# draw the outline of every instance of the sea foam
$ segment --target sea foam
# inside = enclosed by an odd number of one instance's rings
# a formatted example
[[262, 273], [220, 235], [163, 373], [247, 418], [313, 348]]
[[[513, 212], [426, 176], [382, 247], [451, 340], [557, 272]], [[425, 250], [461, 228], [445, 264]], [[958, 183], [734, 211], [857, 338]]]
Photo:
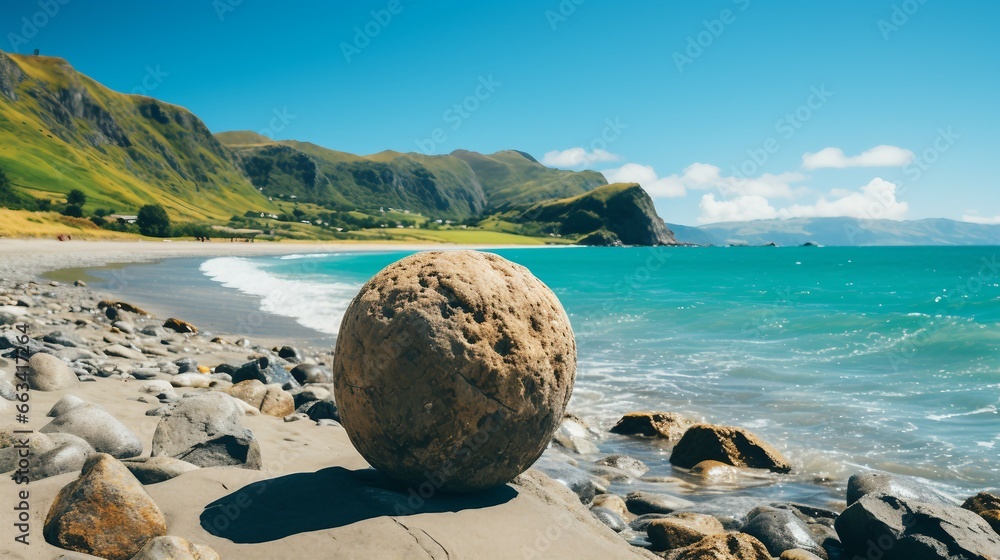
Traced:
[[262, 264], [246, 258], [222, 257], [205, 261], [199, 268], [204, 274], [225, 286], [259, 298], [261, 311], [293, 318], [301, 325], [331, 335], [337, 334], [344, 314], [351, 300], [361, 286], [306, 277], [295, 279], [283, 278], [268, 272]]

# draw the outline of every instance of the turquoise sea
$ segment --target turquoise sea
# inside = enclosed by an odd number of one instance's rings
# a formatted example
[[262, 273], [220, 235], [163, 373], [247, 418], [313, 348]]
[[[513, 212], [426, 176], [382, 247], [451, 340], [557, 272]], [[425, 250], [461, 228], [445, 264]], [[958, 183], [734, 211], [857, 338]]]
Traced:
[[[578, 339], [579, 365], [571, 410], [605, 432], [623, 413], [634, 410], [673, 410], [708, 422], [745, 426], [782, 450], [797, 467], [796, 474], [768, 486], [828, 485], [833, 497], [850, 475], [870, 468], [919, 476], [959, 495], [1000, 485], [1000, 247], [795, 248], [547, 248], [492, 251], [529, 268], [559, 296], [570, 317]], [[295, 255], [282, 257], [212, 259], [200, 265], [201, 272], [225, 286], [259, 298], [262, 310], [290, 317], [307, 327], [335, 336], [342, 313], [360, 286], [373, 274], [406, 252]], [[647, 461], [654, 476], [673, 476], [665, 448], [610, 435], [600, 443], [602, 453], [626, 452]], [[800, 499], [805, 489], [787, 492]]]

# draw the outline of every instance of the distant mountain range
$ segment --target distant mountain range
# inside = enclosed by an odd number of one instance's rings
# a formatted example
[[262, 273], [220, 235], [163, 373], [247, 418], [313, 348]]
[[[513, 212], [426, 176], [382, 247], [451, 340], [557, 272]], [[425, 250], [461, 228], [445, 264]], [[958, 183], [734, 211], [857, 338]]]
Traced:
[[909, 221], [877, 220], [864, 220], [853, 218], [799, 218], [795, 219], [717, 223], [696, 227], [668, 224], [679, 242], [704, 245], [764, 245], [772, 243], [782, 246], [793, 246], [808, 243], [831, 246], [969, 245], [1000, 245], [1000, 225], [987, 225], [943, 219], [928, 219]]

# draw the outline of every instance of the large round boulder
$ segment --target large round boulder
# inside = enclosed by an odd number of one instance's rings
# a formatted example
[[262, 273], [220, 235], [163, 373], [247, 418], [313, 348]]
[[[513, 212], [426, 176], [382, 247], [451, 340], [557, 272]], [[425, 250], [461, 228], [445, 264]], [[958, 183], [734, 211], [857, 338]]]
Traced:
[[538, 460], [562, 418], [573, 387], [576, 364], [576, 346], [569, 319], [553, 292], [523, 267], [493, 254], [469, 251], [421, 252], [389, 265], [366, 283], [345, 313], [337, 341], [333, 370], [336, 397], [341, 421], [353, 444], [372, 466], [400, 481], [452, 491], [470, 491], [507, 483]]

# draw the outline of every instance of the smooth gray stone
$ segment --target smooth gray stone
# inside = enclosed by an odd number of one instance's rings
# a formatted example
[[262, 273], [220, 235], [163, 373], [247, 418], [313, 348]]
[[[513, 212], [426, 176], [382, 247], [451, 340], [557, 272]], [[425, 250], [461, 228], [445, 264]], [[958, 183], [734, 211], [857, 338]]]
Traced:
[[593, 515], [599, 520], [617, 533], [621, 532], [628, 528], [628, 524], [621, 517], [619, 514], [606, 508], [597, 507], [590, 510]]
[[224, 466], [237, 466], [250, 469], [261, 469], [260, 447], [251, 431], [243, 427], [241, 420], [244, 415], [242, 408], [227, 394], [216, 392], [186, 395], [162, 417], [153, 436], [152, 456], [167, 456], [183, 460], [201, 467]]
[[827, 553], [813, 538], [808, 526], [791, 511], [783, 509], [777, 509], [765, 506], [757, 508], [749, 513], [747, 524], [743, 527], [742, 532], [755, 537], [765, 545], [772, 556], [780, 556], [784, 551], [794, 549], [802, 549], [825, 558]]
[[142, 454], [143, 449], [141, 440], [128, 428], [109, 413], [97, 405], [86, 403], [61, 413], [39, 431], [43, 433], [70, 433], [88, 441], [97, 452], [109, 454], [116, 458], [133, 457]]
[[641, 515], [651, 513], [659, 513], [668, 514], [683, 508], [687, 508], [695, 504], [685, 499], [665, 494], [648, 492], [631, 492], [626, 497], [626, 506], [630, 512], [637, 515]]

